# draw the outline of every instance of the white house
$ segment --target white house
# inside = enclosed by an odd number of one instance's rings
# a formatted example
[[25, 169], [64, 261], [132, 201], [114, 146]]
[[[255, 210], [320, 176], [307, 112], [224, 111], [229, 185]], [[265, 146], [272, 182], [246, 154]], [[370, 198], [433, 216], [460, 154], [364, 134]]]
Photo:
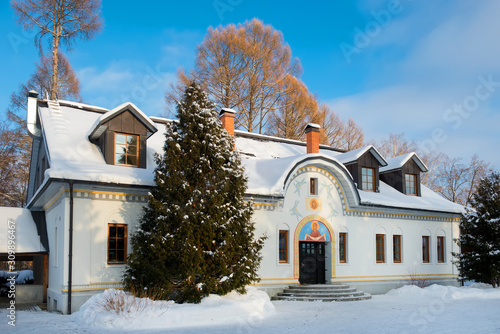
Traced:
[[[267, 234], [260, 271], [261, 281], [255, 284], [271, 292], [288, 284], [345, 282], [372, 293], [383, 292], [404, 282], [410, 274], [424, 275], [434, 282], [457, 285], [457, 271], [452, 262], [451, 251], [459, 251], [453, 239], [457, 237], [461, 207], [452, 203], [420, 184], [420, 174], [428, 170], [415, 153], [387, 160], [371, 145], [346, 153], [317, 143], [319, 130], [314, 124], [307, 127], [307, 143], [260, 135], [234, 130], [234, 111], [223, 108], [220, 119], [227, 131], [235, 136], [236, 150], [241, 154], [248, 178], [247, 198], [253, 201], [257, 235]], [[143, 207], [147, 202], [148, 191], [153, 184], [154, 153], [162, 153], [165, 127], [170, 120], [147, 116], [131, 103], [125, 103], [111, 110], [67, 101], [50, 101], [38, 99], [36, 92], [31, 92], [28, 101], [28, 128], [33, 140], [27, 208], [45, 219], [48, 256], [47, 308], [65, 313], [70, 309], [75, 311], [93, 294], [107, 288], [119, 287], [130, 246], [129, 237], [137, 228]]]

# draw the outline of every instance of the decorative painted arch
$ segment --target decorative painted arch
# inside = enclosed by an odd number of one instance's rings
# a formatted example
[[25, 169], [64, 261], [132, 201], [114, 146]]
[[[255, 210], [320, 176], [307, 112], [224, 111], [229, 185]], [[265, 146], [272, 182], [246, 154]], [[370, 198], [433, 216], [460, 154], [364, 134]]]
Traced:
[[[351, 179], [347, 175], [348, 172], [340, 167], [336, 168], [338, 163], [334, 163], [328, 160], [327, 161], [319, 160], [312, 164], [302, 166], [298, 165], [287, 175], [284, 187], [284, 193], [286, 194], [290, 186], [295, 187], [294, 192], [300, 193], [300, 189], [295, 189], [298, 187], [300, 188], [305, 182], [302, 175], [306, 173], [317, 173], [323, 175], [330, 181], [327, 192], [329, 199], [333, 199], [333, 194], [337, 193], [340, 200], [340, 205], [342, 209], [342, 212], [334, 212], [334, 216], [339, 214], [346, 215], [351, 215], [355, 212], [348, 208], [353, 205], [357, 205], [360, 202], [359, 195]], [[330, 162], [331, 166], [328, 166], [327, 162]], [[330, 216], [329, 219], [334, 218]]]
[[323, 236], [324, 233], [324, 240], [320, 240], [323, 242], [330, 243], [331, 255], [331, 277], [334, 278], [335, 276], [335, 236], [334, 231], [329, 222], [324, 218], [320, 216], [316, 215], [310, 215], [305, 217], [300, 221], [295, 230], [294, 237], [294, 278], [299, 278], [299, 245], [300, 237], [305, 236], [306, 228], [310, 226], [315, 222], [319, 224], [318, 229]]

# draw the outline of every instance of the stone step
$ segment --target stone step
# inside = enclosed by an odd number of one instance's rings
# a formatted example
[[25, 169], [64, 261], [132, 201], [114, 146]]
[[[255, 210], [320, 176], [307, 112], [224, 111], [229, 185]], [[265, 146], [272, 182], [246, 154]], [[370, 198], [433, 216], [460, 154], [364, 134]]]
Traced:
[[326, 284], [324, 285], [297, 285], [289, 286], [288, 289], [292, 289], [309, 290], [330, 290], [341, 289], [350, 288], [350, 286], [346, 284]]
[[336, 283], [329, 284], [307, 285], [302, 284], [290, 286], [271, 299], [274, 300], [301, 301], [353, 301], [367, 299], [371, 298], [371, 295], [353, 288], [346, 284]]
[[272, 298], [272, 300], [279, 301], [279, 300], [284, 301], [320, 301], [324, 302], [339, 301], [357, 301], [369, 299], [371, 298], [371, 295], [366, 293], [362, 293], [361, 295], [355, 296], [349, 296], [327, 297], [303, 297], [281, 296], [276, 296]]
[[303, 297], [332, 297], [353, 296], [357, 296], [362, 295], [365, 293], [362, 291], [356, 291], [354, 288], [354, 291], [345, 292], [319, 293], [297, 293], [283, 292], [278, 294], [278, 296]]
[[336, 289], [313, 289], [309, 290], [303, 289], [290, 288], [284, 289], [283, 293], [284, 292], [291, 293], [311, 293], [315, 294], [330, 293], [339, 293], [356, 291], [358, 289], [354, 288], [346, 287], [348, 288]]

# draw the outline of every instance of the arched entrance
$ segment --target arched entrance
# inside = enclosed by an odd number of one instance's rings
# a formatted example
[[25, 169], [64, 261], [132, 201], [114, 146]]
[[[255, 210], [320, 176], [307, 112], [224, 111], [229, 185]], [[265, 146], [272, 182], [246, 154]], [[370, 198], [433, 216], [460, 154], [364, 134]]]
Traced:
[[299, 282], [303, 284], [323, 284], [329, 281], [329, 278], [334, 276], [334, 233], [329, 223], [323, 217], [315, 215], [304, 217], [298, 225], [295, 231], [294, 244], [294, 276], [299, 279]]

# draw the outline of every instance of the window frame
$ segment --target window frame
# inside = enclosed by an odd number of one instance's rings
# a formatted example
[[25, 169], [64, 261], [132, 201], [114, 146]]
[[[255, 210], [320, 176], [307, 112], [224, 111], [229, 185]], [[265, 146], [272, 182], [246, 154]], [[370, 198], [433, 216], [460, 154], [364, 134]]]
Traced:
[[445, 253], [445, 237], [443, 236], [437, 236], [437, 245], [436, 243], [437, 251], [437, 262], [440, 263], [444, 263], [446, 262]]
[[430, 236], [422, 236], [422, 262], [425, 263], [430, 263]]
[[[140, 160], [140, 136], [135, 134], [131, 134], [120, 132], [114, 132], [114, 152], [113, 159], [114, 165], [122, 166], [126, 166], [139, 167], [140, 163], [139, 158]], [[137, 145], [136, 146], [136, 164], [118, 163], [116, 158], [117, 152], [117, 135], [123, 135], [127, 137], [135, 137]], [[126, 138], [126, 151], [128, 147], [128, 141]], [[126, 152], [125, 158], [125, 162], [127, 159], [128, 154]], [[118, 144], [121, 145], [123, 144]]]
[[[371, 191], [375, 192], [376, 188], [375, 175], [376, 173], [375, 168], [369, 167], [361, 167], [361, 189], [367, 191]], [[365, 175], [368, 179], [368, 174], [364, 172], [367, 171], [370, 170], [371, 172], [371, 183], [367, 178], [367, 181], [364, 180]], [[368, 185], [369, 185], [371, 184], [372, 189], [368, 189]]]
[[319, 195], [318, 194], [318, 179], [316, 178], [310, 178], [309, 189], [309, 194], [313, 196]]
[[[107, 250], [107, 264], [110, 265], [114, 265], [119, 264], [117, 265], [126, 264], [127, 262], [127, 258], [128, 228], [127, 224], [121, 224], [109, 223], [108, 226]], [[117, 227], [115, 228], [124, 227], [124, 237], [120, 238], [117, 236], [114, 238], [116, 241], [120, 239], [124, 239], [124, 249], [118, 248], [118, 242], [116, 242], [116, 247], [113, 249], [110, 248], [110, 239], [111, 241], [110, 232], [110, 228], [113, 227]], [[124, 252], [124, 260], [122, 261], [114, 260], [116, 261], [110, 261], [110, 253], [111, 249], [118, 253], [118, 250], [123, 250]], [[118, 236], [118, 231], [117, 234]]]
[[[385, 248], [385, 234], [376, 234], [376, 263], [386, 263]], [[379, 249], [381, 250], [382, 260], [379, 260]], [[379, 245], [379, 237], [381, 241], [381, 244], [379, 248]]]
[[347, 263], [347, 241], [348, 243], [347, 237], [347, 233], [345, 232], [339, 232], [339, 263]]
[[[402, 263], [402, 259], [401, 246], [402, 235], [396, 234], [398, 235], [393, 235], [393, 263]], [[399, 258], [399, 260], [396, 260], [396, 254], [398, 254]], [[395, 242], [396, 239], [398, 239], [398, 243]], [[397, 250], [396, 248], [397, 245]]]
[[[289, 231], [287, 230], [279, 230], [278, 237], [278, 262], [282, 264], [289, 263], [289, 249], [288, 245], [289, 241]], [[282, 241], [281, 235], [283, 234], [284, 236], [284, 241]], [[285, 260], [282, 260], [282, 255], [284, 255]]]
[[[414, 196], [418, 196], [417, 178], [417, 174], [405, 173], [405, 194], [407, 195]], [[413, 190], [413, 193], [409, 192], [409, 188]]]

